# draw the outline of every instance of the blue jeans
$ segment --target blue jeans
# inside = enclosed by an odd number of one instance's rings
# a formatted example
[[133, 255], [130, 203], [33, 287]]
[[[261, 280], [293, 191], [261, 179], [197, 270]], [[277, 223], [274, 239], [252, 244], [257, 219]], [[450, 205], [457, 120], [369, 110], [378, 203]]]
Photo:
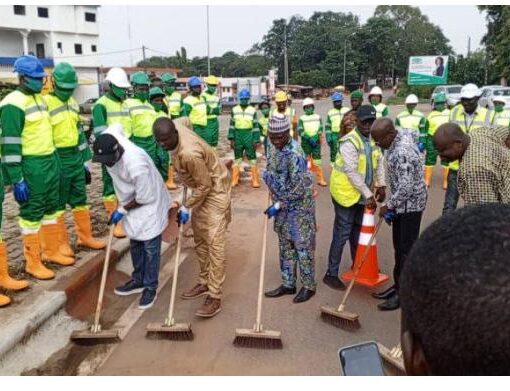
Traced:
[[162, 237], [160, 235], [152, 239], [145, 241], [130, 240], [130, 251], [134, 268], [132, 275], [132, 279], [146, 288], [156, 290], [158, 286], [158, 282], [160, 262], [160, 254]]
[[345, 244], [349, 239], [352, 260], [354, 261], [363, 219], [364, 205], [356, 204], [350, 207], [344, 207], [339, 204], [333, 199], [333, 203], [335, 212], [335, 216], [333, 230], [333, 236], [330, 248], [329, 255], [327, 276], [338, 276], [341, 258]]
[[447, 182], [447, 188], [445, 193], [445, 197], [443, 210], [442, 214], [443, 216], [454, 211], [457, 207], [458, 202], [459, 198], [459, 194], [457, 181], [458, 171], [450, 169], [448, 173]]

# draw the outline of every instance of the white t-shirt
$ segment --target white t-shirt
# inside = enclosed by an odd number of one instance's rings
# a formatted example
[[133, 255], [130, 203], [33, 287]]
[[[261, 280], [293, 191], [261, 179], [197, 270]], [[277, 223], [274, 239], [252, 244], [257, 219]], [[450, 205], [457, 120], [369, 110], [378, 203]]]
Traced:
[[144, 150], [138, 147], [122, 135], [113, 124], [104, 133], [113, 135], [124, 149], [124, 153], [119, 161], [112, 167], [107, 167], [108, 172], [112, 178], [115, 191], [119, 204], [124, 206], [134, 199], [142, 206], [130, 210], [121, 222], [123, 228], [129, 238], [138, 241], [144, 241], [152, 239], [161, 234], [168, 224], [168, 213], [171, 203], [171, 199], [161, 176], [152, 160]]

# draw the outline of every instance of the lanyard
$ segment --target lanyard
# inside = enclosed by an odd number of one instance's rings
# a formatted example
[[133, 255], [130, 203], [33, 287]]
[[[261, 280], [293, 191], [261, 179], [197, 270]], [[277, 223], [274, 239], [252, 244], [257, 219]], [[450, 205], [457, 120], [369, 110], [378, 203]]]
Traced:
[[476, 112], [474, 112], [472, 116], [471, 122], [470, 123], [468, 127], [467, 119], [466, 116], [467, 118], [466, 112], [464, 116], [464, 121], [466, 132], [467, 134], [470, 130], [471, 126], [472, 126], [476, 116]]

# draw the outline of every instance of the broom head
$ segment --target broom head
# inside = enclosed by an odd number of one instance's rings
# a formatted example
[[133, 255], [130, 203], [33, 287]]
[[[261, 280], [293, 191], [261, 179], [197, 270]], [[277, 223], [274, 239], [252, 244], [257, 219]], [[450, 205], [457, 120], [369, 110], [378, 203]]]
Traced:
[[276, 331], [268, 330], [256, 331], [253, 329], [236, 329], [236, 334], [235, 338], [233, 342], [234, 346], [238, 347], [242, 347], [264, 349], [282, 349], [283, 347], [281, 336], [281, 331]]
[[149, 323], [146, 328], [147, 332], [146, 336], [153, 339], [163, 339], [179, 341], [190, 341], [194, 339], [194, 335], [190, 323], [177, 323], [173, 325], [169, 325], [158, 323]]
[[321, 317], [324, 321], [342, 329], [347, 330], [358, 330], [361, 326], [359, 320], [359, 315], [355, 313], [349, 312], [344, 310], [340, 311], [336, 308], [321, 306], [320, 310], [321, 312]]
[[103, 344], [112, 343], [116, 343], [121, 342], [120, 333], [120, 329], [102, 330], [95, 332], [87, 329], [85, 330], [79, 330], [73, 331], [71, 335], [71, 339], [78, 344], [87, 345]]

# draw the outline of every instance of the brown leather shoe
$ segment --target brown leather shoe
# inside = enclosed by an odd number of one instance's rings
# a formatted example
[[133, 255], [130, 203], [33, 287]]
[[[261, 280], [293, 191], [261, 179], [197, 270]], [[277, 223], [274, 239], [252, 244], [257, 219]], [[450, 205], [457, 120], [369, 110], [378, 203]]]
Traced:
[[221, 307], [221, 300], [219, 299], [212, 298], [209, 296], [207, 296], [205, 301], [201, 308], [196, 311], [195, 315], [200, 317], [209, 318], [214, 316], [220, 312], [222, 308]]
[[187, 291], [181, 294], [181, 298], [186, 300], [195, 299], [208, 294], [208, 289], [206, 285], [198, 284], [194, 286], [194, 287]]

